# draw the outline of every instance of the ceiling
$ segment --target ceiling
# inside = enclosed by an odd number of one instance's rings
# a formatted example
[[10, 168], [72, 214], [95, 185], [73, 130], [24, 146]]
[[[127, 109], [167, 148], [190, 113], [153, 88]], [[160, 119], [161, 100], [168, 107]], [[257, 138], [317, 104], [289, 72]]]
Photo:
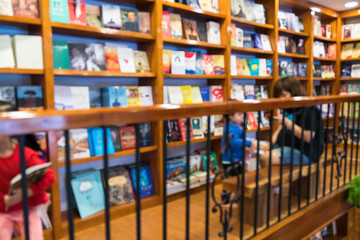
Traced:
[[[345, 2], [350, 1], [348, 0], [309, 0], [309, 2], [312, 2], [334, 10], [339, 12], [347, 10], [352, 10], [349, 8], [345, 8], [344, 6]], [[354, 8], [359, 8], [359, 6], [358, 6]]]

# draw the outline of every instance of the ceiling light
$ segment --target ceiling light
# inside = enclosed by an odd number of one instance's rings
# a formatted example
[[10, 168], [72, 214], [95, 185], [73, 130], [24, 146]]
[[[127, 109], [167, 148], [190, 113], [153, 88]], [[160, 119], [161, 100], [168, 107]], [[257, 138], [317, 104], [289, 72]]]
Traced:
[[346, 2], [344, 6], [347, 8], [352, 8], [358, 6], [358, 2], [354, 1], [348, 1], [350, 2]]
[[321, 9], [317, 7], [311, 7], [310, 9], [315, 12], [321, 12]]
[[315, 11], [311, 11], [311, 15], [314, 16], [316, 14]]

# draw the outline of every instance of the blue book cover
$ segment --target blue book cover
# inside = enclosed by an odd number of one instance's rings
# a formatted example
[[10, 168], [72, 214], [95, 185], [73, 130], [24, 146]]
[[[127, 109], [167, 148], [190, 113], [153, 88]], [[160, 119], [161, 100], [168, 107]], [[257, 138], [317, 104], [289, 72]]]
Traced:
[[105, 208], [104, 191], [100, 171], [89, 171], [87, 172], [83, 172], [78, 174], [74, 173], [72, 176], [71, 184], [76, 203], [79, 211], [80, 217], [83, 218], [87, 217], [104, 209]]
[[185, 157], [176, 157], [178, 158], [168, 159], [166, 162], [167, 167], [166, 174], [167, 178], [169, 179], [173, 177], [177, 176], [181, 174], [186, 173], [186, 162]]
[[198, 50], [194, 52], [196, 52], [196, 61], [195, 65], [196, 69], [195, 70], [195, 74], [202, 75], [205, 73], [205, 62], [202, 55], [203, 55], [201, 51]]
[[18, 110], [43, 110], [43, 98], [42, 87], [40, 86], [19, 86], [17, 87], [16, 88], [16, 94], [18, 106]]
[[89, 92], [90, 104], [90, 108], [98, 108], [102, 107], [101, 89], [99, 88], [93, 87], [89, 87]]
[[251, 74], [251, 76], [259, 76], [259, 58], [250, 58], [249, 61], [249, 66]]
[[272, 76], [273, 74], [273, 61], [270, 59], [266, 59], [266, 68], [267, 76]]
[[69, 23], [69, 18], [68, 1], [66, 0], [50, 0], [50, 11], [51, 21], [57, 22], [68, 23]]
[[209, 102], [210, 100], [209, 87], [207, 86], [203, 87], [200, 87], [200, 92], [204, 103], [205, 102]]
[[261, 38], [260, 34], [255, 34], [255, 47], [258, 49], [263, 49]]
[[[90, 154], [93, 156], [99, 156], [104, 155], [104, 151], [103, 134], [103, 129], [99, 127], [94, 127], [96, 128], [89, 128], [88, 130], [88, 134], [90, 139], [89, 144]], [[108, 155], [116, 153], [115, 152], [115, 150], [113, 141], [111, 135], [110, 128], [106, 128], [107, 136], [107, 151]]]
[[[143, 198], [151, 196], [155, 194], [152, 178], [150, 168], [148, 165], [142, 165], [140, 171], [140, 197]], [[136, 196], [136, 170], [135, 166], [131, 166], [130, 169], [133, 187], [134, 191], [134, 195]]]
[[126, 88], [122, 86], [112, 86], [114, 87], [110, 87], [104, 88], [103, 93], [103, 103], [104, 107], [126, 107], [128, 106], [127, 103]]

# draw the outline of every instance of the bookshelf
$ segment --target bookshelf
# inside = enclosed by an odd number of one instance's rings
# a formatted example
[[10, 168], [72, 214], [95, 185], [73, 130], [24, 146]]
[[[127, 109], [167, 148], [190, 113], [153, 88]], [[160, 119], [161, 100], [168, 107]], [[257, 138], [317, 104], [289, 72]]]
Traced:
[[[25, 84], [30, 85], [39, 85], [43, 87], [45, 109], [54, 109], [54, 85], [61, 85], [64, 78], [70, 79], [77, 85], [91, 85], [95, 82], [103, 81], [102, 85], [123, 85], [122, 80], [130, 81], [132, 85], [151, 86], [153, 90], [153, 100], [155, 104], [164, 104], [163, 93], [163, 87], [170, 81], [179, 82], [183, 80], [196, 86], [200, 82], [208, 86], [215, 85], [221, 85], [223, 89], [223, 98], [227, 101], [231, 96], [231, 87], [233, 83], [239, 84], [268, 85], [271, 98], [273, 85], [280, 77], [278, 63], [280, 59], [307, 64], [307, 77], [297, 77], [306, 87], [308, 94], [312, 95], [313, 84], [330, 85], [332, 94], [338, 94], [341, 82], [359, 81], [360, 77], [356, 78], [341, 78], [341, 63], [360, 61], [360, 58], [340, 60], [342, 44], [360, 42], [360, 38], [341, 40], [341, 26], [345, 24], [347, 19], [352, 19], [360, 16], [357, 11], [340, 13], [321, 7], [322, 12], [317, 14], [323, 23], [331, 25], [333, 35], [330, 39], [322, 36], [315, 36], [313, 30], [314, 20], [309, 7], [294, 1], [276, 0], [254, 1], [264, 5], [266, 12], [266, 23], [260, 23], [242, 18], [231, 16], [230, 0], [219, 1], [219, 14], [190, 7], [184, 4], [168, 2], [163, 0], [140, 0], [134, 1], [128, 0], [110, 1], [112, 5], [128, 5], [150, 13], [151, 30], [149, 34], [106, 28], [98, 28], [50, 21], [49, 0], [38, 0], [40, 18], [30, 18], [0, 15], [0, 26], [14, 27], [20, 29], [20, 34], [39, 35], [43, 37], [43, 52], [44, 70], [30, 69], [6, 68], [0, 69], [0, 76], [9, 75], [18, 75], [25, 78], [11, 83], [17, 86]], [[146, 51], [151, 68], [151, 73], [125, 73], [109, 71], [82, 71], [53, 69], [53, 56], [52, 43], [54, 39], [60, 39], [59, 35], [79, 41], [83, 39], [94, 42], [100, 41], [121, 43], [130, 42], [137, 45], [137, 49]], [[189, 49], [202, 49], [210, 54], [224, 54], [225, 74], [219, 75], [187, 75], [163, 73], [163, 49]], [[221, 44], [213, 44], [208, 42], [164, 37], [162, 33], [162, 15], [163, 11], [178, 13], [185, 19], [201, 19], [201, 21], [214, 21], [220, 24]], [[160, 204], [163, 191], [162, 187], [163, 143], [163, 123], [159, 121], [151, 124], [153, 146], [141, 148], [141, 154], [142, 160], [150, 165], [155, 189], [155, 196], [142, 200], [143, 208]], [[238, 55], [244, 58], [264, 58], [272, 61], [272, 76], [231, 76], [230, 59], [232, 54]], [[231, 37], [229, 30], [232, 24], [251, 33], [265, 34], [269, 36], [272, 51], [264, 51], [259, 49], [230, 46]], [[52, 198], [51, 212], [53, 228], [45, 232], [47, 236], [61, 239], [66, 231], [67, 224], [64, 215], [61, 211], [60, 188], [58, 183], [51, 188]], [[292, 12], [303, 19], [304, 32], [297, 32], [278, 28], [278, 10]], [[277, 44], [279, 36], [285, 36], [297, 39], [305, 39], [305, 55], [290, 53], [279, 53]], [[315, 41], [337, 44], [337, 58], [313, 57], [313, 51], [312, 46]], [[47, 139], [49, 145], [48, 154], [54, 170], [59, 180], [59, 169], [64, 167], [64, 163], [57, 160], [56, 133], [49, 133]], [[312, 67], [313, 63], [334, 64], [335, 78], [328, 79], [315, 77]], [[77, 218], [75, 222], [76, 231], [93, 226], [102, 221], [104, 215], [100, 214], [86, 219]], [[135, 204], [128, 204], [110, 208], [112, 218], [124, 216], [135, 211]], [[218, 159], [220, 154], [220, 137], [214, 135], [211, 139], [212, 150], [216, 152]], [[72, 164], [77, 165], [99, 161], [102, 157], [92, 157], [80, 159], [74, 159]], [[109, 156], [111, 159], [135, 155], [135, 150], [125, 150]], [[168, 149], [184, 146], [186, 142], [180, 141], [167, 144]], [[195, 139], [191, 143], [204, 143], [207, 139]], [[95, 0], [97, 4], [108, 3], [109, 1]], [[262, 128], [261, 133], [268, 132], [270, 128]], [[247, 132], [255, 132], [258, 130], [247, 130]], [[3, 87], [9, 83], [2, 82]]]

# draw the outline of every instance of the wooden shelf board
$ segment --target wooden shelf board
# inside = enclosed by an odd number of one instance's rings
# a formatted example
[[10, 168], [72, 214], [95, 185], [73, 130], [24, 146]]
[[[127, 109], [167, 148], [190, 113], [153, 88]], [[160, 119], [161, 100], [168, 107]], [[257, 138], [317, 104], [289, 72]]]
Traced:
[[29, 25], [41, 25], [41, 19], [37, 18], [31, 18], [16, 16], [12, 16], [0, 15], [0, 21], [13, 23]]
[[[255, 129], [250, 129], [245, 131], [248, 133], [251, 132], [256, 132], [259, 130]], [[270, 130], [270, 127], [263, 127], [265, 128], [261, 128], [260, 131], [266, 131]]]
[[155, 38], [150, 34], [141, 33], [137, 32], [127, 31], [117, 29], [107, 28], [101, 28], [85, 26], [78, 25], [74, 24], [70, 24], [57, 22], [51, 22], [51, 25], [53, 29], [60, 30], [64, 31], [63, 30], [67, 31], [81, 35], [88, 34], [92, 36], [97, 36], [110, 38], [123, 39], [134, 39], [140, 41], [140, 42], [154, 40]]
[[7, 74], [29, 74], [40, 75], [44, 74], [44, 70], [42, 69], [29, 69], [11, 68], [0, 68], [0, 73]]
[[96, 71], [76, 70], [68, 70], [54, 69], [54, 75], [76, 76], [91, 76], [116, 77], [144, 77], [151, 78], [156, 77], [156, 73], [125, 73], [110, 71]]
[[175, 78], [198, 79], [225, 79], [225, 75], [205, 75], [187, 74], [183, 75], [179, 74], [173, 74], [165, 73], [164, 76], [164, 78]]
[[278, 53], [279, 56], [284, 57], [295, 58], [304, 59], [308, 59], [309, 57], [310, 56], [300, 54], [286, 53]]
[[259, 23], [253, 21], [249, 21], [245, 19], [237, 17], [232, 16], [231, 19], [234, 22], [247, 25], [250, 26], [252, 26], [265, 29], [274, 29], [274, 25], [269, 24], [265, 24]]
[[337, 79], [335, 78], [328, 78], [314, 77], [313, 80], [318, 81], [334, 81]]
[[301, 32], [297, 32], [290, 30], [284, 29], [280, 29], [279, 27], [279, 33], [283, 33], [288, 34], [295, 36], [303, 37], [307, 38], [305, 37], [309, 37], [309, 34]]
[[360, 38], [355, 38], [357, 39], [345, 39], [341, 40], [341, 43], [345, 43], [356, 42], [360, 41]]
[[271, 80], [274, 78], [271, 76], [252, 76], [248, 75], [250, 76], [246, 76], [240, 75], [242, 76], [231, 76], [232, 79], [249, 79], [264, 80]]
[[[167, 144], [168, 148], [170, 148], [180, 146], [186, 145], [186, 141], [180, 141], [176, 142], [171, 142]], [[191, 140], [192, 145], [193, 143], [206, 142], [207, 140], [207, 138], [200, 138], [202, 139], [197, 139]], [[221, 136], [212, 136], [210, 141], [217, 140], [221, 139]]]
[[171, 44], [182, 45], [189, 46], [193, 46], [206, 48], [221, 49], [225, 49], [226, 47], [225, 45], [221, 45], [204, 42], [192, 40], [184, 39], [177, 39], [164, 37], [163, 39], [164, 43]]
[[[308, 81], [308, 77], [296, 77], [297, 80], [302, 81]], [[284, 77], [279, 76], [275, 78], [279, 79]]]
[[255, 53], [264, 54], [272, 55], [275, 53], [272, 51], [266, 51], [261, 49], [253, 48], [239, 47], [233, 46], [231, 47], [232, 51], [241, 52]]
[[[73, 165], [90, 162], [102, 160], [103, 158], [103, 156], [93, 156], [95, 157], [85, 158], [73, 159], [71, 160], [71, 164]], [[108, 158], [124, 157], [122, 156], [133, 155], [137, 152], [136, 151], [135, 149], [132, 149], [128, 150], [124, 150], [108, 156], [110, 157]], [[143, 153], [155, 151], [159, 148], [156, 146], [150, 146], [148, 147], [143, 147], [140, 149], [140, 153]], [[65, 161], [59, 161], [58, 165], [61, 167], [64, 167], [65, 165]]]
[[336, 62], [337, 60], [332, 58], [320, 57], [313, 57], [314, 60], [327, 61], [332, 62]]
[[339, 61], [343, 62], [354, 61], [360, 61], [360, 58], [350, 58], [348, 59], [342, 59]]
[[356, 81], [360, 80], [360, 78], [353, 78], [349, 77], [351, 78], [340, 78], [340, 81]]
[[320, 36], [315, 36], [314, 34], [314, 39], [316, 40], [325, 41], [329, 42], [336, 43], [336, 39], [331, 39], [326, 37]]
[[224, 14], [214, 13], [209, 11], [205, 11], [201, 9], [191, 7], [187, 5], [179, 3], [173, 2], [162, 1], [163, 6], [169, 8], [173, 8], [177, 10], [198, 15], [207, 17], [209, 18], [218, 19], [220, 20], [225, 19], [225, 15]]

